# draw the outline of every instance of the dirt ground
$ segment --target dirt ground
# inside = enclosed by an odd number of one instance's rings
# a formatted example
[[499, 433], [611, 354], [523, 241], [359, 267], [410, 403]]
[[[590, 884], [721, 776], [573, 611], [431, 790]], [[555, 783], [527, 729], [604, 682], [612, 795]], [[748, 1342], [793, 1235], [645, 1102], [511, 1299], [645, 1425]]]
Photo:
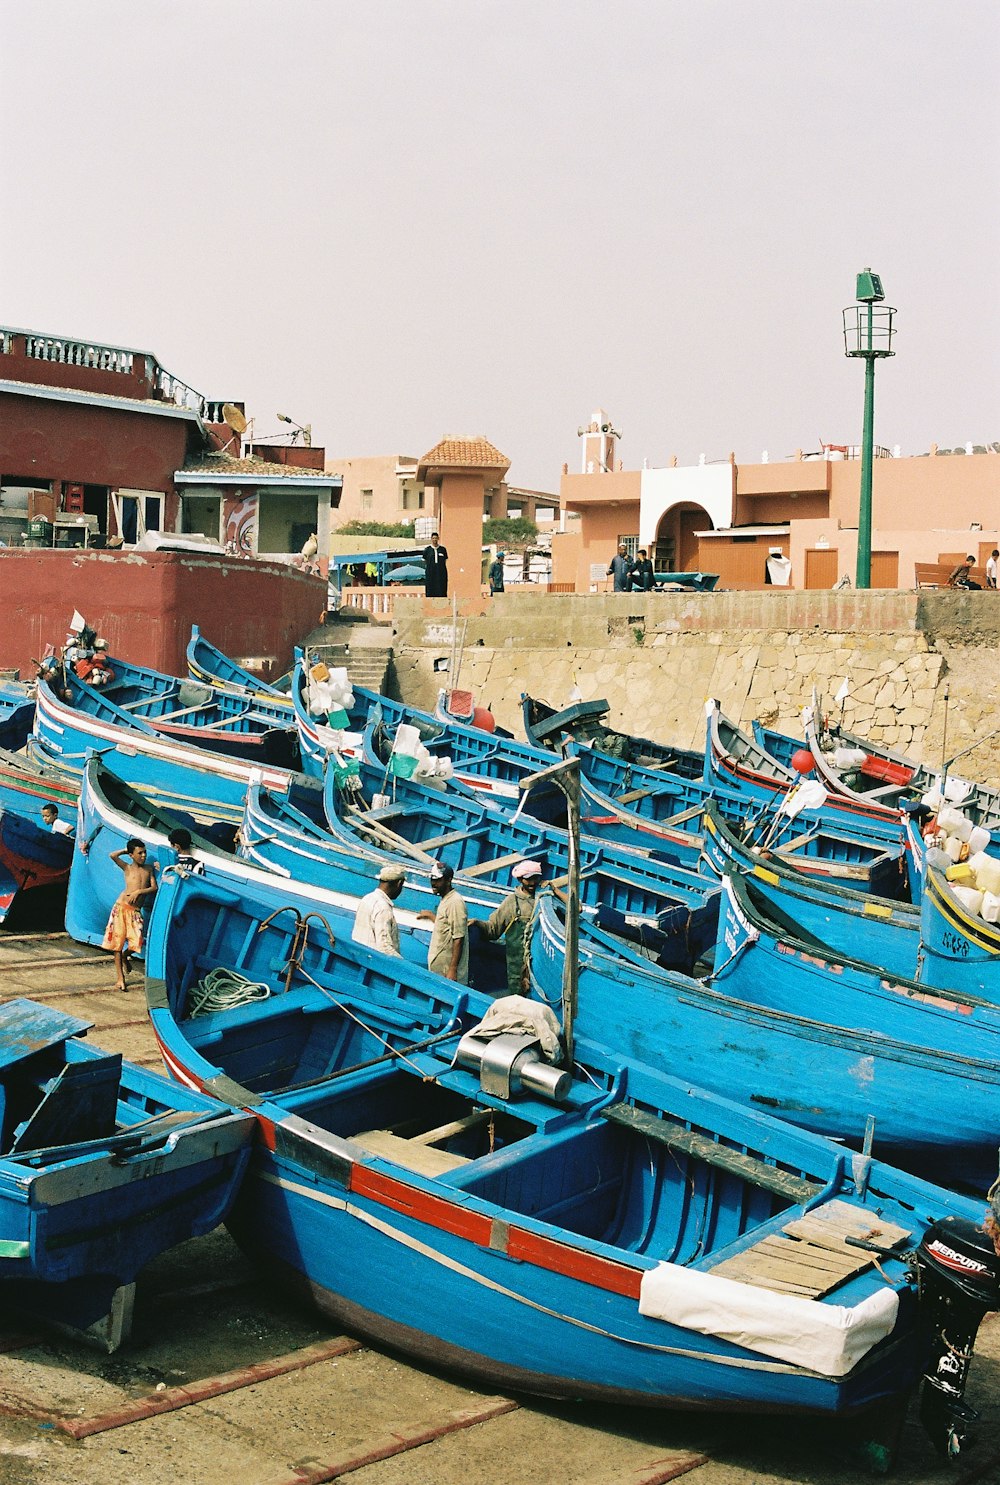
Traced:
[[[565, 1405], [488, 1394], [332, 1331], [322, 1318], [293, 1301], [242, 1256], [223, 1228], [161, 1257], [139, 1280], [131, 1340], [112, 1357], [35, 1326], [0, 1305], [0, 1485], [311, 1485], [352, 1475], [365, 1485], [463, 1485], [480, 1479], [500, 1485], [651, 1485], [686, 1477], [696, 1485], [839, 1485], [858, 1478], [858, 1467], [844, 1454], [842, 1430], [827, 1422], [683, 1414]], [[0, 999], [31, 995], [93, 1021], [92, 1041], [148, 1066], [158, 1066], [139, 979], [127, 996], [115, 991], [111, 958], [75, 944], [37, 913], [0, 931]], [[967, 1400], [982, 1411], [979, 1447], [952, 1467], [933, 1455], [914, 1416], [907, 1420], [895, 1478], [911, 1485], [945, 1481], [1000, 1485], [1000, 1318], [990, 1317], [981, 1333]]]

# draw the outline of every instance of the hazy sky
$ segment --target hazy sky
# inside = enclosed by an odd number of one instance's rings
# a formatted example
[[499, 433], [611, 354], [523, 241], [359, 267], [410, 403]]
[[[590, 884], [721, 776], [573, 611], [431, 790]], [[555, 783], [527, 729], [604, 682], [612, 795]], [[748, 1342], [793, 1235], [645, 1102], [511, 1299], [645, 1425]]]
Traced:
[[579, 467], [577, 427], [602, 405], [621, 431], [625, 467], [719, 457], [772, 458], [861, 437], [863, 367], [844, 358], [840, 310], [853, 301], [855, 272], [872, 265], [898, 312], [897, 356], [877, 370], [875, 439], [910, 452], [1000, 438], [999, 17], [995, 0], [811, 0], [615, 0], [407, 0], [0, 0], [0, 274], [2, 323], [147, 349], [206, 396], [245, 400], [259, 436], [281, 431], [275, 413], [288, 412], [334, 454], [423, 453], [445, 434], [484, 434], [512, 459], [511, 480], [554, 491], [564, 462]]

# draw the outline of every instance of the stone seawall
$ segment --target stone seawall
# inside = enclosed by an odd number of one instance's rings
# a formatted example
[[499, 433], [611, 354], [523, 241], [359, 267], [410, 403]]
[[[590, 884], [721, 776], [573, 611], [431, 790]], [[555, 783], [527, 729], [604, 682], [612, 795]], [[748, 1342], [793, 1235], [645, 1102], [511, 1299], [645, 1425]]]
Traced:
[[684, 746], [702, 746], [705, 698], [715, 696], [728, 716], [745, 725], [754, 718], [798, 736], [800, 711], [817, 687], [827, 713], [841, 712], [832, 699], [846, 675], [852, 692], [844, 710], [845, 726], [932, 763], [975, 745], [958, 770], [1000, 785], [1000, 737], [988, 736], [1000, 725], [997, 704], [1000, 645], [1000, 593], [780, 591], [718, 594], [542, 595], [514, 592], [483, 604], [459, 605], [456, 625], [448, 603], [414, 598], [397, 603], [393, 637], [395, 681], [399, 696], [417, 706], [432, 707], [455, 650], [461, 654], [459, 685], [491, 708], [500, 723], [522, 737], [519, 701], [523, 690], [556, 705], [565, 703], [575, 685], [585, 699], [607, 698], [613, 725]]

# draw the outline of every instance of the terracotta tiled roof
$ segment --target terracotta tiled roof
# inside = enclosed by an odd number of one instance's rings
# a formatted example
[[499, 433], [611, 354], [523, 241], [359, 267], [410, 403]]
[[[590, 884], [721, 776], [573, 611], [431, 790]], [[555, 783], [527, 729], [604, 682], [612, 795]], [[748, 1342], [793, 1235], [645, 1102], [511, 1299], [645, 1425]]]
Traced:
[[421, 466], [469, 468], [509, 468], [510, 460], [483, 437], [460, 437], [450, 436], [444, 438], [418, 461]]
[[254, 457], [239, 458], [220, 452], [213, 454], [192, 456], [185, 461], [181, 472], [186, 474], [225, 475], [243, 474], [257, 478], [282, 479], [310, 476], [320, 480], [330, 480], [323, 472]]

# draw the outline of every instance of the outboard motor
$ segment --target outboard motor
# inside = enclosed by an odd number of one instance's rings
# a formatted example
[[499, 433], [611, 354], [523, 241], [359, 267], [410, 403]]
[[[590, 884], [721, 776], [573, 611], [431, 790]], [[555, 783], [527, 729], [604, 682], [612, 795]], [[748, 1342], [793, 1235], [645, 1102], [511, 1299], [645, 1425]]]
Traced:
[[971, 1441], [970, 1430], [980, 1415], [963, 1401], [977, 1331], [986, 1313], [1000, 1309], [1000, 1257], [987, 1230], [967, 1219], [950, 1217], [931, 1223], [914, 1255], [922, 1302], [936, 1336], [930, 1364], [921, 1385], [920, 1418], [937, 1452], [954, 1460]]

